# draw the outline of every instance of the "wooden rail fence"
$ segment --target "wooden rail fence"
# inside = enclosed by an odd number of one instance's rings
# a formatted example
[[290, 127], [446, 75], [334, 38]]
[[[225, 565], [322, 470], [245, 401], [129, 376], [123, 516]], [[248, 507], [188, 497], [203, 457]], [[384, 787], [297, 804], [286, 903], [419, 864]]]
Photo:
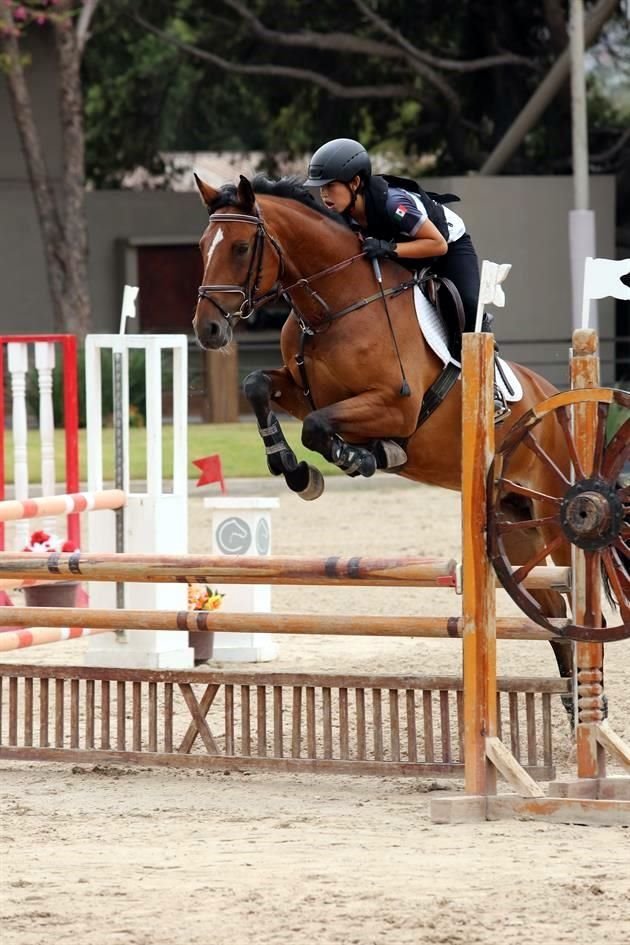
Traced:
[[[5, 665], [0, 666], [0, 758], [8, 760], [53, 760], [92, 763], [108, 761], [181, 767], [204, 767], [222, 770], [254, 768], [399, 775], [464, 777], [463, 680], [449, 676], [372, 676], [299, 673], [131, 670]], [[566, 679], [519, 678], [499, 680], [497, 698], [498, 723], [514, 755], [534, 778], [548, 780], [554, 776], [552, 733], [552, 697], [569, 692]]]

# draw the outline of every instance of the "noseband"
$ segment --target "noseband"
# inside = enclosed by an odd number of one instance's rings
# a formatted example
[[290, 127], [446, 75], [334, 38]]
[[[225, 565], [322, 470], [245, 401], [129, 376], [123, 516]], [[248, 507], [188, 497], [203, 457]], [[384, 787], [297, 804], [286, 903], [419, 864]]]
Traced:
[[[229, 222], [247, 223], [256, 227], [254, 245], [246, 278], [243, 285], [199, 285], [198, 290], [198, 299], [208, 300], [229, 322], [234, 316], [246, 320], [259, 308], [267, 302], [278, 297], [282, 293], [281, 280], [284, 273], [284, 259], [280, 246], [274, 237], [269, 233], [261, 216], [235, 213], [217, 213], [210, 214], [209, 222]], [[278, 268], [275, 281], [271, 289], [261, 296], [257, 296], [262, 270], [265, 240], [269, 240], [278, 257]], [[236, 293], [242, 296], [243, 301], [237, 313], [229, 313], [212, 297], [211, 293]]]

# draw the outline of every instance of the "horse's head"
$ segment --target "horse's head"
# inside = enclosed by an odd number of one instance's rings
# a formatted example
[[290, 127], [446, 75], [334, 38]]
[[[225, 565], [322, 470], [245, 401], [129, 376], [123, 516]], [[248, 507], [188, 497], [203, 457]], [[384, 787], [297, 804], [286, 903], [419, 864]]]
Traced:
[[196, 335], [201, 346], [208, 349], [218, 349], [230, 342], [232, 334], [232, 322], [239, 318], [247, 318], [261, 305], [279, 295], [282, 264], [282, 254], [276, 241], [269, 233], [262, 218], [251, 183], [241, 175], [238, 186], [228, 185], [216, 190], [194, 175], [202, 199], [211, 217], [200, 241], [204, 268], [202, 285], [198, 288], [198, 299], [193, 322]]

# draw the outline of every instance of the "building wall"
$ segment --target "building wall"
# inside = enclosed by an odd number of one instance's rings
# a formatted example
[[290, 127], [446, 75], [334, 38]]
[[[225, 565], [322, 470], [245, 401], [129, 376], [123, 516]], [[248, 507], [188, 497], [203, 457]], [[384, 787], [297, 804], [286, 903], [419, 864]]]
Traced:
[[[567, 230], [572, 197], [572, 179], [563, 177], [466, 177], [431, 181], [431, 189], [456, 192], [463, 200], [452, 208], [462, 212], [480, 257], [513, 264], [506, 284], [507, 308], [495, 311], [495, 331], [509, 357], [529, 363], [537, 361], [556, 362], [558, 367], [543, 371], [556, 383], [565, 383], [567, 346], [571, 331], [571, 292]], [[87, 193], [87, 207], [90, 243], [89, 272], [95, 331], [116, 331], [119, 323], [122, 287], [126, 281], [133, 282], [136, 274], [136, 246], [144, 244], [196, 244], [207, 218], [197, 195], [165, 192], [102, 191]], [[0, 320], [0, 331], [48, 331], [52, 324], [40, 234], [30, 192], [25, 182], [0, 181], [0, 283], [3, 287]], [[591, 182], [593, 207], [597, 213], [597, 254], [614, 259], [614, 178], [594, 177]], [[614, 306], [608, 299], [599, 304], [601, 338], [614, 337]]]

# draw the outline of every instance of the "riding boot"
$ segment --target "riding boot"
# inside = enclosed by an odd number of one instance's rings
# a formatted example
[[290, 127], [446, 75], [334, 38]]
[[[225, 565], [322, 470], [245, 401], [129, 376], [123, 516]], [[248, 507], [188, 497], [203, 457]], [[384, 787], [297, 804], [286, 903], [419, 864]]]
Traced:
[[[511, 414], [511, 410], [508, 405], [502, 390], [496, 380], [497, 375], [498, 353], [499, 349], [495, 339], [494, 350], [494, 359], [495, 363], [493, 388], [494, 408], [494, 422], [496, 426], [501, 423]], [[494, 317], [488, 313], [484, 313], [481, 329], [485, 332], [491, 333]]]

